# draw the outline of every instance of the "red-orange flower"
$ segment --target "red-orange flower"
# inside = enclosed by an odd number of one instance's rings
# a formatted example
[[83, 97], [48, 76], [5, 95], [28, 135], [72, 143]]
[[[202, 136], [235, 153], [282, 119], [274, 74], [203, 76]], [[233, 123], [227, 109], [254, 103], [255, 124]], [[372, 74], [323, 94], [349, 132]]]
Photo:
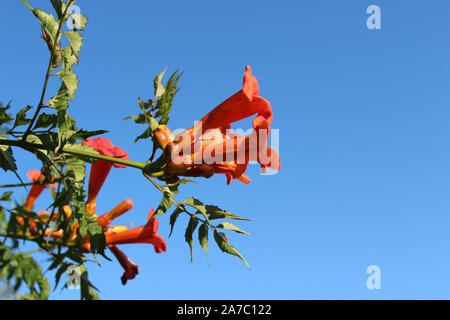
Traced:
[[125, 213], [133, 208], [133, 201], [130, 199], [126, 199], [110, 211], [108, 213], [104, 214], [98, 218], [97, 217], [97, 221], [102, 228], [104, 228], [108, 226], [114, 219]]
[[[29, 193], [26, 200], [25, 207], [27, 211], [31, 211], [36, 200], [40, 195], [47, 185], [45, 184], [33, 184]], [[38, 182], [45, 177], [39, 170], [32, 170], [27, 173], [27, 175], [31, 182]], [[56, 187], [56, 183], [52, 183], [54, 184], [51, 184], [52, 187]]]
[[[270, 103], [265, 99], [259, 96], [259, 86], [257, 80], [252, 74], [251, 68], [247, 66], [244, 75], [243, 88], [212, 110], [191, 128], [182, 133], [174, 142], [168, 144], [167, 150], [171, 155], [171, 160], [166, 168], [166, 172], [174, 175], [210, 177], [213, 173], [221, 173], [226, 175], [228, 184], [234, 178], [248, 184], [251, 180], [244, 174], [250, 161], [258, 161], [263, 171], [267, 169], [280, 170], [280, 158], [277, 151], [267, 146], [273, 115]], [[253, 133], [247, 136], [240, 136], [235, 133], [230, 134], [227, 130], [231, 127], [231, 123], [244, 119], [255, 114], [257, 115], [253, 122]]]
[[[125, 165], [115, 164], [101, 160], [97, 160], [91, 167], [88, 191], [88, 200], [86, 204], [86, 209], [88, 213], [95, 214], [96, 205], [95, 201], [98, 194], [112, 167], [113, 166], [119, 168], [125, 168]], [[99, 137], [95, 139], [88, 138], [87, 141], [82, 142], [83, 145], [87, 145], [92, 147], [101, 154], [106, 156], [115, 157], [128, 160], [128, 154], [122, 148], [114, 146], [109, 139]]]
[[121, 281], [124, 286], [126, 284], [128, 280], [134, 279], [135, 277], [138, 273], [139, 269], [138, 265], [137, 265], [130, 260], [116, 245], [110, 245], [109, 248], [124, 269], [124, 273], [121, 278]]
[[[157, 232], [159, 225], [158, 219], [155, 217], [147, 221], [146, 225], [139, 227], [134, 228], [120, 232], [113, 232], [105, 235], [107, 245], [127, 244], [136, 243], [144, 243], [153, 244], [155, 249], [156, 253], [166, 252], [167, 246], [165, 241]], [[153, 215], [155, 209], [151, 209], [148, 219]]]

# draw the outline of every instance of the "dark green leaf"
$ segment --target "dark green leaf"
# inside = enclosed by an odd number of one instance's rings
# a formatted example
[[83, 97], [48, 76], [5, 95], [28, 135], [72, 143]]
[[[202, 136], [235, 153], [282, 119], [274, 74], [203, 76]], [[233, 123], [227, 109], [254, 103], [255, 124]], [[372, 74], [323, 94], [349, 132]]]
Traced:
[[193, 261], [193, 234], [198, 224], [198, 219], [194, 217], [191, 217], [188, 224], [187, 229], [186, 227], [185, 238], [186, 242], [188, 243], [190, 248], [190, 252], [191, 262]]
[[179, 215], [184, 211], [177, 207], [171, 215], [170, 218], [170, 224], [171, 228], [169, 236], [170, 237], [173, 231], [174, 226], [179, 216]]
[[244, 258], [237, 250], [237, 249], [232, 246], [228, 243], [228, 238], [224, 233], [220, 232], [218, 232], [215, 228], [214, 233], [214, 238], [221, 251], [227, 253], [231, 255], [234, 255], [240, 258], [247, 266], [248, 267], [250, 267], [246, 260]]
[[31, 106], [27, 106], [21, 110], [16, 114], [15, 123], [14, 121], [13, 129], [19, 126], [26, 125], [30, 123], [31, 121], [31, 119], [27, 119], [26, 117], [26, 113], [32, 108]]
[[41, 128], [45, 128], [50, 127], [49, 130], [53, 129], [57, 124], [57, 116], [54, 114], [49, 114], [43, 113], [41, 114], [40, 114], [36, 121], [36, 123], [34, 127], [34, 129]]
[[245, 235], [250, 235], [250, 233], [248, 233], [242, 230], [233, 224], [228, 222], [224, 222], [218, 225], [217, 224], [217, 228], [226, 229], [234, 231], [238, 233], [247, 234]]
[[199, 228], [198, 234], [199, 240], [199, 242], [202, 248], [206, 251], [208, 257], [208, 233], [209, 225], [205, 223], [203, 223]]

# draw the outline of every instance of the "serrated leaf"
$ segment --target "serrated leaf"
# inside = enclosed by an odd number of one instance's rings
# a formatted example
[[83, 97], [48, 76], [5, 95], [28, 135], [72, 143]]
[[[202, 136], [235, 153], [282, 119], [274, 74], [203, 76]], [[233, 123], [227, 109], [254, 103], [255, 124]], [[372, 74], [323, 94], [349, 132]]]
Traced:
[[218, 232], [215, 228], [214, 233], [214, 238], [221, 251], [230, 254], [230, 255], [234, 255], [240, 258], [246, 265], [246, 266], [250, 268], [249, 264], [247, 262], [244, 257], [240, 254], [236, 248], [232, 246], [228, 243], [228, 238], [224, 233], [220, 232]]
[[21, 110], [16, 114], [15, 123], [14, 121], [13, 129], [19, 126], [26, 125], [30, 123], [31, 121], [31, 119], [27, 119], [26, 117], [26, 113], [32, 108], [31, 106], [27, 106]]
[[206, 213], [207, 213], [207, 210], [205, 205], [199, 200], [195, 198], [191, 197], [183, 201], [182, 203], [192, 207], [198, 210], [198, 212], [202, 214], [205, 218], [208, 224], [210, 224], [210, 222], [209, 218]]
[[154, 80], [154, 94], [156, 100], [158, 98], [165, 93], [165, 89], [161, 82], [164, 75], [167, 69], [167, 66], [162, 73], [158, 74]]
[[208, 231], [209, 227], [208, 224], [204, 223], [199, 227], [198, 236], [201, 247], [206, 251], [207, 257], [208, 255]]
[[82, 42], [83, 38], [81, 34], [76, 31], [66, 31], [64, 33], [69, 41], [72, 49], [73, 49], [74, 53], [78, 56], [79, 51], [80, 51], [83, 44]]
[[77, 53], [72, 49], [73, 48], [69, 46], [62, 49], [63, 65], [61, 69], [65, 72], [70, 71], [73, 66], [79, 62], [79, 57]]
[[55, 109], [58, 113], [65, 112], [69, 106], [68, 102], [70, 98], [68, 90], [65, 84], [63, 83], [62, 83], [58, 92], [49, 102], [49, 106]]
[[18, 169], [17, 168], [14, 157], [13, 156], [11, 148], [8, 148], [8, 149], [4, 151], [5, 150], [0, 149], [0, 168], [1, 168], [5, 171], [15, 171]]
[[130, 116], [123, 119], [126, 120], [130, 119], [134, 121], [135, 123], [140, 124], [146, 124], [147, 122], [146, 116], [144, 114], [140, 114], [136, 116]]
[[193, 237], [192, 237], [194, 232], [197, 227], [198, 223], [198, 219], [194, 217], [191, 217], [189, 221], [188, 225], [186, 229], [185, 235], [185, 239], [188, 244], [190, 248], [190, 252], [191, 262], [193, 261]]
[[88, 278], [88, 274], [87, 269], [83, 266], [79, 266], [80, 276], [80, 287], [81, 299], [84, 300], [99, 300], [98, 294], [94, 291], [95, 290], [93, 289], [98, 290], [89, 280]]
[[165, 188], [164, 191], [163, 198], [155, 212], [152, 217], [154, 217], [162, 215], [164, 213], [171, 207], [173, 198], [173, 194], [169, 189]]
[[218, 225], [217, 224], [217, 228], [225, 229], [234, 231], [238, 233], [247, 234], [245, 235], [250, 235], [250, 233], [244, 231], [239, 228], [233, 224], [228, 222], [224, 222]]
[[134, 144], [135, 143], [138, 141], [142, 139], [146, 139], [150, 137], [151, 137], [151, 136], [153, 132], [153, 131], [149, 126], [143, 133], [134, 140]]
[[251, 221], [251, 219], [246, 218], [237, 216], [227, 211], [223, 210], [216, 206], [210, 205], [206, 205], [207, 212], [210, 220], [221, 219], [231, 219], [238, 220]]
[[55, 42], [54, 40], [56, 39], [59, 25], [54, 16], [43, 11], [39, 9], [35, 9], [30, 6], [27, 1], [23, 0], [22, 1], [32, 12], [37, 18], [43, 26], [49, 33], [52, 38], [52, 41]]
[[57, 116], [54, 114], [49, 114], [43, 113], [41, 114], [40, 114], [36, 121], [36, 124], [34, 125], [34, 129], [51, 127], [49, 129], [49, 130], [53, 129], [57, 124]]
[[74, 100], [74, 95], [76, 90], [78, 90], [78, 79], [76, 74], [71, 70], [63, 70], [57, 73], [57, 74], [61, 79], [65, 85], [67, 89], [67, 92], [72, 100]]
[[83, 31], [86, 27], [86, 23], [87, 25], [88, 21], [87, 17], [81, 14], [77, 13], [73, 13], [68, 15], [70, 16], [70, 17], [73, 21], [73, 25], [76, 30], [78, 30]]
[[81, 129], [82, 130], [78, 130], [73, 136], [73, 138], [83, 140], [85, 140], [90, 137], [98, 135], [101, 135], [109, 132], [110, 131], [104, 130], [86, 131]]
[[170, 225], [171, 227], [169, 237], [170, 237], [173, 231], [174, 226], [176, 222], [176, 221], [181, 213], [184, 212], [184, 211], [177, 207], [171, 215], [170, 218]]
[[[76, 188], [83, 188], [84, 182], [84, 180], [86, 176], [86, 169], [85, 165], [84, 160], [77, 156], [72, 156], [74, 157], [70, 157], [67, 161], [67, 168], [65, 172], [65, 173], [73, 182], [73, 183]], [[74, 148], [74, 146], [71, 147]]]
[[0, 104], [0, 126], [6, 123], [8, 123], [12, 121], [13, 119], [10, 114], [7, 113], [8, 109], [10, 108], [10, 104], [9, 104], [5, 107], [2, 106], [1, 101]]
[[158, 124], [167, 124], [169, 120], [169, 113], [171, 112], [174, 98], [179, 89], [177, 88], [178, 82], [181, 77], [183, 73], [178, 74], [178, 70], [174, 72], [166, 83], [164, 93], [160, 96], [156, 105], [156, 112], [155, 117], [161, 117]]

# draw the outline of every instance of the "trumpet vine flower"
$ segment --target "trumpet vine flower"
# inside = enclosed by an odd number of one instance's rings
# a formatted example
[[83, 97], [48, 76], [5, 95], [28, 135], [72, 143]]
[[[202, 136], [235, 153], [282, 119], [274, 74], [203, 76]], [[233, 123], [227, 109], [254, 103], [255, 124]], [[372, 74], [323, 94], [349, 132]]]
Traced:
[[[273, 170], [281, 170], [280, 157], [277, 151], [267, 146], [273, 116], [271, 104], [265, 99], [259, 96], [259, 87], [257, 79], [253, 76], [250, 66], [247, 66], [244, 75], [242, 89], [224, 101], [206, 115], [191, 128], [185, 131], [171, 143], [166, 144], [166, 152], [171, 156], [170, 161], [165, 169], [166, 173], [183, 176], [200, 176], [208, 178], [216, 173], [226, 174], [228, 185], [234, 178], [248, 184], [251, 180], [244, 174], [250, 161], [257, 161], [260, 165], [263, 172], [269, 168]], [[252, 134], [245, 136], [241, 136], [235, 133], [228, 133], [232, 123], [255, 115]]]
[[[107, 162], [102, 160], [96, 160], [94, 164], [91, 167], [88, 191], [88, 200], [86, 204], [86, 211], [94, 216], [96, 209], [96, 198], [112, 167], [121, 168], [125, 168], [125, 165]], [[99, 137], [94, 139], [88, 137], [87, 141], [83, 141], [82, 144], [93, 147], [98, 152], [103, 155], [113, 157], [129, 160], [127, 152], [122, 149], [122, 148], [114, 146], [109, 139]]]

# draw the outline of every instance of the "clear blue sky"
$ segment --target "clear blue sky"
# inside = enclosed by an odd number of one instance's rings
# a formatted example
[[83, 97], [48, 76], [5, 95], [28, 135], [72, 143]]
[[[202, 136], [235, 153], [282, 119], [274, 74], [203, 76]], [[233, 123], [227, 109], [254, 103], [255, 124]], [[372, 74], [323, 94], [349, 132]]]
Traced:
[[[250, 271], [235, 257], [224, 254], [210, 241], [210, 266], [202, 249], [195, 243], [195, 260], [190, 264], [188, 247], [184, 240], [185, 217], [178, 222], [165, 254], [156, 255], [150, 245], [130, 245], [121, 247], [140, 267], [140, 274], [123, 288], [120, 282], [122, 270], [118, 263], [102, 260], [102, 268], [90, 263], [90, 276], [103, 298], [132, 299], [335, 299], [450, 298], [450, 23], [450, 1], [383, 1], [379, 0], [301, 1], [95, 1], [79, 0], [78, 5], [89, 20], [79, 66], [80, 89], [69, 110], [83, 129], [109, 129], [108, 138], [129, 152], [131, 160], [145, 161], [152, 150], [148, 142], [132, 143], [143, 128], [121, 119], [137, 112], [136, 97], [151, 98], [153, 77], [168, 65], [170, 73], [178, 67], [185, 72], [169, 126], [173, 128], [187, 127], [240, 88], [244, 66], [250, 64], [259, 81], [261, 95], [271, 102], [274, 113], [273, 127], [280, 130], [281, 173], [273, 176], [260, 176], [256, 164], [247, 170], [252, 182], [248, 186], [235, 181], [228, 187], [223, 176], [199, 180], [200, 184], [184, 186], [177, 201], [192, 195], [254, 221], [238, 224], [253, 235], [247, 236], [230, 233], [231, 241], [250, 262]], [[12, 100], [15, 110], [38, 101], [48, 57], [38, 24], [19, 0], [1, 1], [0, 101]], [[114, 169], [100, 194], [98, 209], [106, 212], [124, 198], [133, 198], [136, 207], [119, 221], [142, 225], [150, 207], [158, 206], [161, 196], [135, 169]], [[381, 290], [367, 290], [366, 267], [377, 264], [381, 269]], [[373, 4], [380, 5], [382, 30], [368, 30], [366, 8]], [[16, 152], [22, 175], [38, 165], [27, 155]], [[51, 298], [79, 298], [77, 290], [56, 290]], [[169, 232], [169, 214], [161, 217], [160, 233], [166, 238]], [[35, 7], [48, 8], [47, 1], [29, 0]], [[15, 182], [14, 176], [2, 174], [2, 182]], [[49, 198], [43, 197], [36, 205], [46, 206]], [[243, 122], [244, 129], [252, 126], [249, 120]], [[56, 90], [56, 80], [49, 90]]]

